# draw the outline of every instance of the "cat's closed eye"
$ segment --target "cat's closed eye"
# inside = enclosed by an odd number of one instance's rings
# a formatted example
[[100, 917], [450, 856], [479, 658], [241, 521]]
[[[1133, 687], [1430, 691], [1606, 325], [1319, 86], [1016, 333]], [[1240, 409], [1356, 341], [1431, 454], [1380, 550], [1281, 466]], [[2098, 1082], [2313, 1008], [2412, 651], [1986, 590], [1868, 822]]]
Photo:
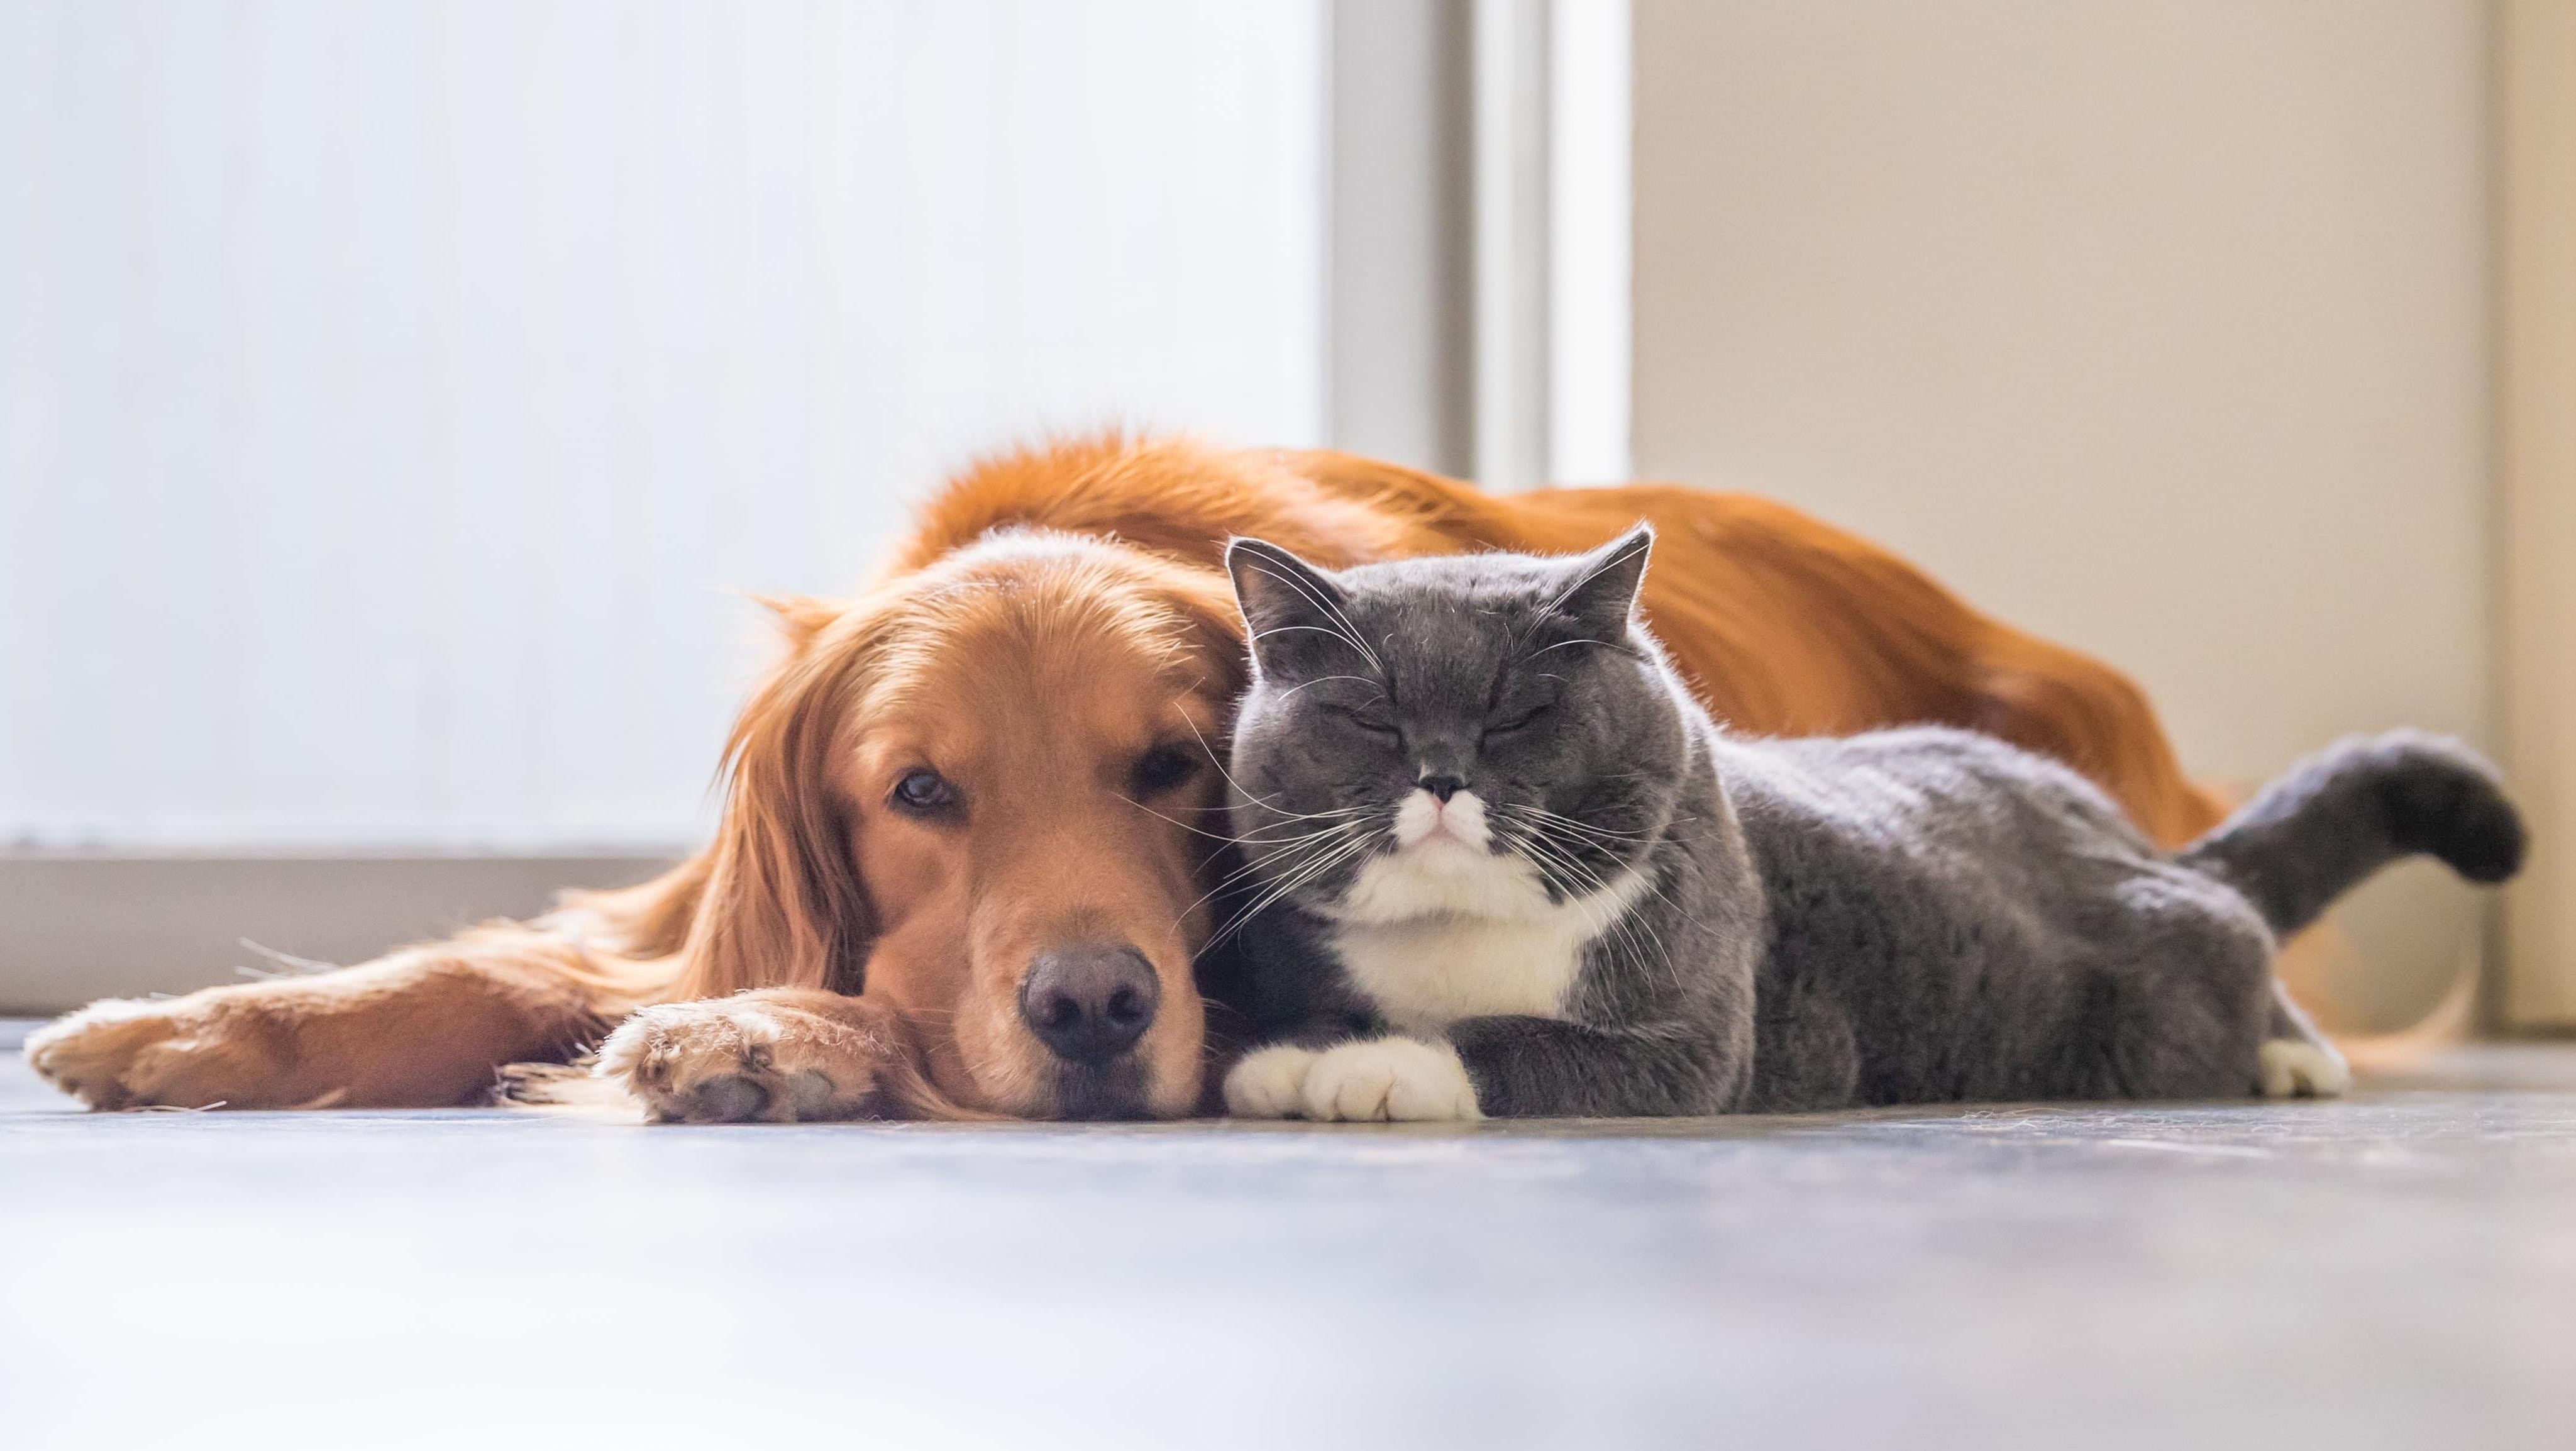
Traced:
[[1484, 729], [1484, 735], [1489, 738], [1511, 734], [1529, 726], [1544, 716], [1553, 708], [1552, 703], [1538, 705], [1501, 719], [1488, 722]]
[[1371, 734], [1390, 737], [1397, 735], [1398, 730], [1392, 718], [1378, 707], [1349, 707], [1336, 705], [1325, 707], [1328, 712]]

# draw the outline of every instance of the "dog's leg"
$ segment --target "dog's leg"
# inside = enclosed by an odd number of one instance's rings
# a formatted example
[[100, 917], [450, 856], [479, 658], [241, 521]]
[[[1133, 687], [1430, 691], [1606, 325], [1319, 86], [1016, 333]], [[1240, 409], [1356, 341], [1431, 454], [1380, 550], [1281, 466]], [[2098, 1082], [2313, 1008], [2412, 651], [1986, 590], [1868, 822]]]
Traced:
[[567, 1057], [633, 1007], [609, 967], [568, 938], [519, 927], [494, 927], [446, 942], [408, 948], [366, 964], [303, 977], [216, 987], [169, 999], [101, 1001], [49, 1024], [27, 1040], [25, 1058], [42, 1077], [94, 1107], [427, 1107], [479, 1101], [491, 1092], [497, 1067], [516, 1060]]
[[896, 1011], [878, 1000], [801, 987], [749, 990], [729, 997], [647, 1007], [612, 1032], [598, 1053], [596, 1076], [625, 1086], [656, 1122], [803, 1121], [893, 1117], [982, 1118], [946, 1101], [927, 1083], [908, 1027]]

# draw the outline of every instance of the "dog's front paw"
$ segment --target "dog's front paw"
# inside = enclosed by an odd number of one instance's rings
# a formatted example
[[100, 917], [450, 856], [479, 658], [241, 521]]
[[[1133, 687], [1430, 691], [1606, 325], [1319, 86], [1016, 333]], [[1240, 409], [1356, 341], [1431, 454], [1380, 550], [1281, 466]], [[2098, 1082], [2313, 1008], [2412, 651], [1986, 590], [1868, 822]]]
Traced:
[[622, 1084], [656, 1123], [790, 1122], [876, 1117], [885, 1111], [886, 1078], [902, 1070], [900, 1041], [850, 1000], [827, 1017], [749, 992], [735, 997], [644, 1008], [627, 1019], [602, 1043], [593, 1072], [597, 1077]]
[[143, 1052], [168, 1042], [179, 1031], [167, 1003], [145, 1000], [109, 999], [98, 1001], [37, 1029], [24, 1043], [24, 1059], [42, 1079], [96, 1109], [121, 1109], [146, 1100], [137, 1088], [127, 1085], [126, 1076]]
[[2350, 1071], [2342, 1055], [2330, 1046], [2293, 1038], [2282, 1038], [2264, 1042], [2258, 1050], [2261, 1088], [2264, 1096], [2279, 1098], [2306, 1096], [2323, 1098], [2343, 1096], [2350, 1088]]
[[1302, 1113], [1302, 1092], [1309, 1068], [1320, 1055], [1317, 1051], [1283, 1043], [1258, 1050], [1239, 1061], [1227, 1075], [1222, 1088], [1228, 1113], [1241, 1118], [1286, 1118]]
[[1337, 1046], [1316, 1056], [1306, 1069], [1299, 1097], [1305, 1117], [1318, 1121], [1474, 1120], [1482, 1118], [1475, 1089], [1454, 1046], [1397, 1036]]
[[171, 999], [97, 1001], [38, 1029], [24, 1043], [24, 1058], [41, 1078], [95, 1108], [111, 1110], [149, 1106], [204, 1107], [226, 1104], [236, 1107], [301, 1107], [284, 1094], [291, 1088], [281, 1067], [279, 1023], [242, 1001], [239, 988], [214, 990]]

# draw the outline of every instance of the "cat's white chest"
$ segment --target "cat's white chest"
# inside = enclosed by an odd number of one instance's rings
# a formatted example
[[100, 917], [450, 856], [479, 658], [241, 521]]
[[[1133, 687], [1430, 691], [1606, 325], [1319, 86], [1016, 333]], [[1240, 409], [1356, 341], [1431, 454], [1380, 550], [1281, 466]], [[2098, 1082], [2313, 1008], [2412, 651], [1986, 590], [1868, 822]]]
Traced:
[[1460, 1019], [1484, 1015], [1562, 1017], [1587, 945], [1619, 920], [1646, 888], [1633, 872], [1588, 896], [1552, 903], [1535, 869], [1516, 855], [1495, 855], [1460, 843], [1434, 842], [1375, 859], [1365, 866], [1336, 916], [1333, 947], [1354, 984], [1371, 998], [1391, 1025], [1403, 1031], [1432, 1034]]

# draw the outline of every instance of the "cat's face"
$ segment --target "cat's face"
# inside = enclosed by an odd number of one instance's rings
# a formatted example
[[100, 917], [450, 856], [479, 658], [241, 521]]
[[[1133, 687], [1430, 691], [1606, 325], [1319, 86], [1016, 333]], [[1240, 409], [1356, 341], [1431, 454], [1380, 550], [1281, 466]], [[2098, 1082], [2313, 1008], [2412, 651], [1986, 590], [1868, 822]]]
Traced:
[[1226, 557], [1253, 644], [1255, 679], [1237, 717], [1233, 753], [1235, 829], [1263, 887], [1341, 921], [1395, 922], [1444, 915], [1514, 918], [1625, 888], [1626, 871], [1669, 822], [1686, 761], [1686, 732], [1653, 646], [1631, 620], [1652, 536], [1642, 528], [1594, 553], [1566, 559], [1497, 554], [1415, 560], [1328, 573], [1261, 541], [1237, 540]]

